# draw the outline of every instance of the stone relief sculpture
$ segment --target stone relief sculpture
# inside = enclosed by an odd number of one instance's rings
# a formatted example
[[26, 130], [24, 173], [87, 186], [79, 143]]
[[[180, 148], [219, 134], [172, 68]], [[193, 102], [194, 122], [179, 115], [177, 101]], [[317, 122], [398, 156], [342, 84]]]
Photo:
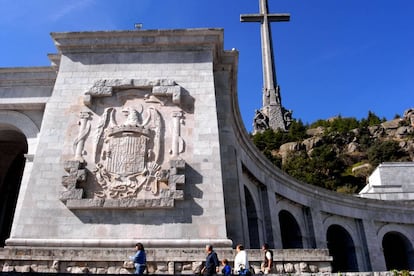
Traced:
[[261, 110], [257, 110], [256, 109], [255, 114], [253, 121], [253, 127], [255, 131], [263, 131], [269, 128], [269, 120], [268, 116], [264, 114]]
[[[89, 208], [142, 208], [173, 207], [175, 199], [183, 199], [183, 191], [185, 162], [180, 155], [184, 152], [184, 140], [181, 136], [181, 126], [184, 122], [184, 111], [180, 108], [181, 98], [180, 87], [170, 80], [159, 80], [151, 81], [145, 80], [118, 79], [114, 80], [99, 80], [86, 93], [84, 99], [85, 106], [91, 110], [81, 112], [79, 124], [79, 132], [73, 144], [74, 159], [65, 161], [64, 168], [69, 174], [63, 177], [62, 184], [68, 189], [62, 193], [61, 200], [70, 208], [76, 209]], [[171, 139], [171, 149], [164, 149], [166, 140]], [[172, 128], [165, 129], [166, 121]], [[171, 154], [166, 156], [166, 150]], [[166, 137], [166, 130], [170, 134]]]
[[289, 127], [293, 121], [292, 116], [292, 112], [293, 114], [292, 110], [288, 110], [283, 107], [282, 108], [283, 117], [286, 127]]
[[[143, 108], [141, 104], [137, 109], [133, 107], [127, 107], [122, 110], [126, 117], [125, 122], [119, 125], [111, 118], [109, 125], [105, 122], [116, 110], [112, 108], [106, 110], [100, 126], [97, 130], [97, 143], [94, 147], [98, 147], [100, 140], [104, 141], [103, 142], [100, 150], [95, 150], [97, 157], [96, 169], [94, 171], [98, 182], [103, 190], [95, 193], [96, 197], [103, 198], [126, 198], [135, 197], [141, 188], [143, 188], [155, 194], [158, 192], [157, 183], [160, 178], [159, 170], [162, 168], [157, 162], [159, 153], [160, 135], [160, 114], [155, 108], [151, 107], [147, 110], [147, 117], [142, 119], [142, 112]], [[151, 149], [150, 145], [151, 140], [153, 145]]]
[[87, 111], [82, 111], [80, 114], [80, 119], [79, 123], [78, 123], [80, 127], [78, 136], [75, 140], [73, 144], [73, 149], [75, 156], [75, 160], [81, 161], [82, 162], [84, 161], [82, 155], [83, 155], [84, 145], [86, 138], [89, 133], [91, 126], [89, 122], [90, 117], [91, 113]]

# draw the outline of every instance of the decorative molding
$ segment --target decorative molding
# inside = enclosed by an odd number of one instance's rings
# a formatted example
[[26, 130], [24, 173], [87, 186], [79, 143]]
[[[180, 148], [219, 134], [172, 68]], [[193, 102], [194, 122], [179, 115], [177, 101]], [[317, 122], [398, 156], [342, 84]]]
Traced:
[[161, 103], [165, 103], [161, 100], [166, 97], [171, 99], [172, 102], [177, 105], [180, 105], [181, 101], [181, 86], [176, 85], [175, 81], [167, 79], [158, 79], [154, 80], [142, 79], [105, 79], [96, 81], [92, 87], [85, 93], [84, 102], [85, 105], [90, 106], [93, 98], [106, 97], [111, 97], [116, 90], [137, 89], [150, 89], [151, 92], [145, 95], [144, 94], [145, 101], [150, 102]]

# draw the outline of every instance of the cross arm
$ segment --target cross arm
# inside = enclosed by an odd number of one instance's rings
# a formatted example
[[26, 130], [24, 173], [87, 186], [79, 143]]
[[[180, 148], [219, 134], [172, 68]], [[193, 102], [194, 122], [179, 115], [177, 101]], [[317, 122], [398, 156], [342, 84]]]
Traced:
[[240, 21], [243, 22], [261, 22], [263, 19], [263, 15], [261, 14], [241, 14], [240, 17]]
[[268, 14], [267, 17], [270, 22], [286, 22], [290, 21], [290, 14]]
[[[243, 22], [259, 22], [263, 21], [264, 15], [262, 14], [244, 14], [240, 15], [240, 21]], [[267, 14], [266, 16], [269, 22], [285, 22], [290, 21], [290, 14]]]

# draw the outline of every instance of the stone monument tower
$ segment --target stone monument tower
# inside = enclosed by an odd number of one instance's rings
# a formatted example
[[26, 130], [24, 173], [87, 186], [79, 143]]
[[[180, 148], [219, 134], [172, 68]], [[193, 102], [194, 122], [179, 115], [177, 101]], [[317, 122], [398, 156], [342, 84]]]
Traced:
[[282, 105], [280, 91], [280, 87], [277, 82], [273, 51], [273, 47], [270, 22], [282, 22], [290, 20], [290, 14], [269, 14], [267, 0], [259, 0], [260, 12], [259, 14], [255, 14], [241, 15], [239, 19], [243, 22], [260, 22], [261, 26], [261, 36], [262, 58], [263, 75], [262, 108], [256, 111], [253, 124], [253, 134], [269, 128], [275, 130], [286, 131], [291, 119], [291, 111], [286, 110]]

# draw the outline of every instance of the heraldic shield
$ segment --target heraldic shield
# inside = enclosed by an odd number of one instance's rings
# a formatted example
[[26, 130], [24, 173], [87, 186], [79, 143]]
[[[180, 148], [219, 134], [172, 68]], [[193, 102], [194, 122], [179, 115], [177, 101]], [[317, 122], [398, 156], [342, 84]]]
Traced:
[[107, 140], [108, 148], [105, 153], [106, 155], [104, 165], [109, 173], [120, 175], [122, 177], [126, 177], [137, 174], [141, 174], [145, 171], [145, 167], [147, 148], [147, 144], [148, 138], [140, 133], [138, 128], [125, 130], [122, 126], [118, 131], [107, 134], [111, 138]]
[[157, 159], [159, 148], [159, 135], [161, 119], [157, 110], [152, 107], [148, 107], [146, 120], [142, 119], [143, 109], [141, 105], [139, 108], [129, 107], [123, 109], [122, 112], [127, 118], [123, 124], [118, 125], [114, 119], [116, 111], [114, 108], [109, 108], [104, 112], [96, 134], [96, 153], [97, 159], [95, 173], [98, 184], [101, 186], [102, 190], [94, 193], [97, 198], [136, 198], [141, 190], [149, 191], [156, 195], [158, 188], [158, 182], [161, 178], [160, 170], [161, 166], [157, 163]]

